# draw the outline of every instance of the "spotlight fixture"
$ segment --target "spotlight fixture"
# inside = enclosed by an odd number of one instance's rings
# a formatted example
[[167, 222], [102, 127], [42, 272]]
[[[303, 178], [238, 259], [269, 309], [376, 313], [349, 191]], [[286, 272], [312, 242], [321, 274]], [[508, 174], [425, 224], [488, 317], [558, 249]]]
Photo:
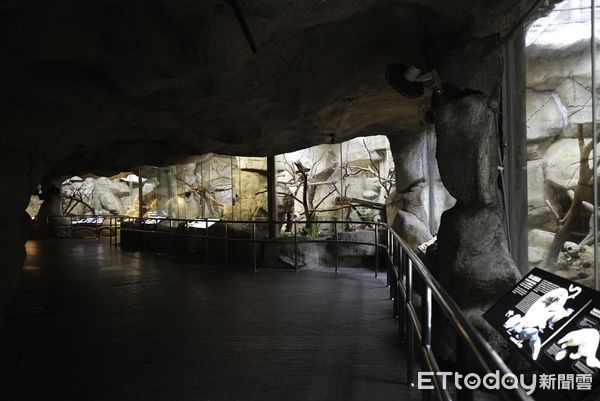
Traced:
[[397, 63], [392, 63], [387, 66], [385, 72], [386, 78], [389, 84], [398, 92], [404, 96], [411, 99], [423, 96], [424, 92], [424, 83], [431, 81], [435, 92], [439, 94], [443, 93], [443, 86], [437, 70], [433, 69], [423, 74], [420, 69], [414, 66], [408, 66]]

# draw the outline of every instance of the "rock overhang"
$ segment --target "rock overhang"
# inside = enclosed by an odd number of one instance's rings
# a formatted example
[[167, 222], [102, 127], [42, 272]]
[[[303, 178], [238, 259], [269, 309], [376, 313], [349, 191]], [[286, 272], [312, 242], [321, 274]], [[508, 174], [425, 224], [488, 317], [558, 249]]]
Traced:
[[2, 123], [1, 147], [41, 156], [48, 164], [46, 175], [116, 170], [143, 164], [168, 164], [194, 154], [209, 152], [245, 155], [265, 155], [294, 150], [316, 144], [338, 142], [360, 135], [381, 134], [400, 136], [417, 135], [425, 128], [424, 116], [430, 102], [429, 95], [417, 100], [404, 99], [385, 83], [384, 66], [392, 62], [421, 65], [441, 62], [444, 48], [458, 42], [496, 35], [509, 29], [526, 7], [518, 1], [481, 2], [473, 0], [451, 1], [297, 1], [249, 0], [239, 2], [260, 50], [255, 54], [251, 52], [229, 1], [92, 1], [83, 3], [67, 0], [57, 3], [15, 0], [0, 7], [1, 30], [6, 40], [0, 60]]

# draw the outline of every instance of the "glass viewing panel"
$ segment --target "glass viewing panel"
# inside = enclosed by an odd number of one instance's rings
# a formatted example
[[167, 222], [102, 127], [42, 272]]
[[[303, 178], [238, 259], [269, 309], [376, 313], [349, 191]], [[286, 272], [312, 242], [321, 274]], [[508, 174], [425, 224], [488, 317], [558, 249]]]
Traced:
[[[139, 173], [142, 178], [142, 208], [144, 216], [189, 219], [202, 218], [240, 220], [268, 219], [267, 184], [267, 159], [263, 157], [244, 157], [207, 154], [189, 159], [184, 163], [163, 167], [144, 167], [135, 172], [124, 172], [112, 177], [73, 177], [63, 182], [62, 189], [64, 215], [120, 215], [138, 217], [140, 210]], [[360, 221], [371, 221], [377, 216], [394, 187], [395, 180], [393, 159], [387, 137], [382, 135], [356, 138], [342, 143], [321, 145], [276, 156], [277, 192], [279, 220], [313, 220], [340, 219]]]
[[528, 255], [530, 267], [536, 266], [591, 287], [595, 286], [595, 257], [597, 241], [594, 222], [596, 213], [593, 185], [596, 168], [593, 162], [593, 128], [592, 53], [591, 49], [592, 25], [591, 0], [568, 0], [557, 4], [552, 12], [532, 23], [527, 32], [525, 45], [526, 69], [526, 96], [528, 195]]

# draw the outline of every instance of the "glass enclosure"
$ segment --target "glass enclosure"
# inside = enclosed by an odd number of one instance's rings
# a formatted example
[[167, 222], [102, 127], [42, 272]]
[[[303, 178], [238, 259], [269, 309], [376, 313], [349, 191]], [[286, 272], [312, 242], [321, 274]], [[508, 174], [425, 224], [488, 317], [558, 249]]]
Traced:
[[[244, 158], [207, 154], [202, 156], [189, 159], [186, 163], [165, 167], [146, 167], [141, 170], [141, 176], [148, 180], [144, 185], [144, 214], [157, 217], [167, 217], [185, 219], [208, 218], [219, 218], [232, 219], [243, 216], [249, 218], [258, 214], [257, 210], [247, 213], [241, 209], [245, 195], [240, 188], [242, 182], [248, 186], [251, 180], [242, 181], [241, 177], [245, 172], [239, 168], [240, 164], [245, 168], [253, 164], [257, 172], [262, 171], [266, 175], [265, 158]], [[266, 200], [266, 195], [258, 194], [257, 198]], [[262, 183], [258, 183], [262, 190]]]
[[537, 266], [591, 287], [595, 286], [597, 236], [596, 232], [597, 200], [595, 195], [596, 167], [594, 161], [595, 113], [595, 97], [599, 93], [594, 88], [595, 76], [592, 46], [593, 16], [592, 9], [593, 3], [589, 0], [568, 0], [557, 4], [551, 12], [531, 23], [527, 30], [525, 47], [526, 69], [526, 91], [528, 210], [528, 257], [530, 266]]
[[[184, 163], [163, 167], [147, 166], [133, 172], [124, 172], [111, 177], [72, 177], [62, 183], [62, 207], [64, 215], [120, 215], [136, 217], [140, 215], [140, 194], [142, 214], [146, 217], [192, 219], [205, 218], [235, 220], [247, 220], [268, 219], [267, 184], [267, 157], [245, 157], [208, 154], [190, 158]], [[338, 219], [362, 221], [371, 221], [378, 215], [394, 185], [394, 165], [387, 136], [371, 136], [358, 138], [338, 144], [326, 144], [276, 156], [278, 217], [280, 221]]]
[[309, 220], [313, 218], [323, 220], [337, 219], [342, 220], [371, 221], [378, 215], [388, 196], [394, 187], [395, 180], [393, 159], [387, 137], [381, 136], [360, 137], [338, 144], [325, 144], [277, 156], [279, 211], [282, 221], [294, 214], [300, 220]]

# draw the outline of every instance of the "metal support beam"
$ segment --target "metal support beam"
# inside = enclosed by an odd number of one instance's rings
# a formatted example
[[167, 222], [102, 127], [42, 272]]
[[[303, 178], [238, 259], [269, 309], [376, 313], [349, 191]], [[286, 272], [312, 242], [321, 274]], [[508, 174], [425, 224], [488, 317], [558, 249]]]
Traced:
[[524, 274], [529, 271], [529, 267], [527, 251], [527, 215], [528, 211], [527, 202], [527, 145], [525, 107], [525, 85], [524, 30], [521, 26], [504, 42], [505, 56], [505, 69], [503, 79], [502, 114], [503, 120], [502, 133], [504, 141], [505, 151], [504, 173], [505, 181], [504, 193], [505, 197], [506, 217], [507, 228], [511, 254], [520, 271]]
[[277, 238], [279, 235], [279, 229], [278, 224], [274, 223], [274, 222], [278, 221], [277, 190], [277, 176], [276, 165], [274, 156], [267, 156], [267, 190], [268, 204], [269, 228], [269, 238]]

